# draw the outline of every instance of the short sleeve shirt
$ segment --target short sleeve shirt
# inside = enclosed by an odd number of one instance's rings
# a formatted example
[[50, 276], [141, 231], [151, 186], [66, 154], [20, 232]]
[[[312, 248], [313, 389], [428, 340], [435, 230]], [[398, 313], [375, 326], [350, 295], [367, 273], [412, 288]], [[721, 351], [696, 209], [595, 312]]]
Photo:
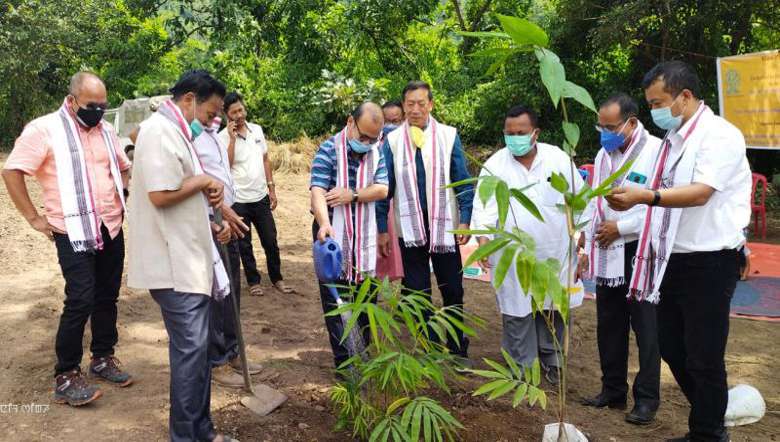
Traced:
[[[268, 188], [263, 159], [268, 152], [268, 148], [262, 127], [252, 123], [247, 123], [246, 136], [237, 136], [235, 144], [234, 157], [232, 165], [232, 171], [236, 194], [236, 202], [243, 203], [253, 203], [261, 200], [268, 195]], [[226, 147], [229, 142], [229, 137], [227, 129], [223, 129], [219, 134]]]

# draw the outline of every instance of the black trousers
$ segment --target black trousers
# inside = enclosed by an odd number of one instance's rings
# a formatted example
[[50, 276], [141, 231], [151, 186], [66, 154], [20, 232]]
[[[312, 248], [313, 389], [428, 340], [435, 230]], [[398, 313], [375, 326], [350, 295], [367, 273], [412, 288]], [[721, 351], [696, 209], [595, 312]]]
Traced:
[[[403, 240], [399, 240], [404, 273], [402, 284], [406, 289], [424, 292], [431, 296], [431, 281], [429, 259], [432, 264], [438, 287], [442, 295], [444, 306], [458, 306], [463, 308], [463, 298], [462, 263], [459, 248], [449, 253], [430, 253], [428, 245], [420, 247], [405, 247]], [[447, 346], [451, 353], [467, 358], [468, 340], [459, 329], [456, 329], [458, 338], [457, 342], [448, 333]], [[454, 314], [455, 319], [463, 320], [462, 315]], [[429, 335], [435, 338], [435, 333], [429, 329]], [[430, 316], [432, 312], [427, 312], [426, 321]]]
[[282, 280], [280, 254], [277, 239], [277, 232], [273, 214], [270, 207], [270, 197], [266, 196], [262, 200], [251, 203], [234, 203], [232, 208], [244, 221], [250, 228], [243, 238], [239, 240], [239, 249], [247, 281], [250, 286], [260, 284], [261, 276], [258, 270], [252, 244], [251, 226], [254, 226], [260, 238], [261, 244], [265, 252], [268, 275], [273, 284]]
[[728, 400], [727, 379], [724, 357], [728, 338], [730, 302], [738, 279], [738, 252], [732, 249], [713, 252], [703, 252], [671, 255], [660, 289], [661, 297], [657, 308], [658, 332], [661, 356], [668, 364], [678, 384], [691, 405], [689, 420], [690, 437], [692, 441], [718, 441], [725, 431], [724, 418]]
[[222, 260], [229, 259], [231, 269], [231, 294], [223, 300], [217, 300], [210, 296], [209, 347], [209, 361], [213, 367], [224, 365], [232, 359], [238, 356], [238, 347], [236, 318], [232, 304], [233, 299], [240, 304], [240, 293], [241, 289], [240, 274], [240, 262], [238, 240], [234, 240], [226, 245], [228, 257], [222, 256]]
[[611, 398], [625, 398], [628, 391], [627, 376], [628, 372], [629, 338], [630, 329], [634, 329], [639, 353], [639, 370], [633, 382], [633, 395], [635, 404], [643, 404], [655, 410], [659, 407], [660, 359], [655, 305], [649, 302], [640, 302], [633, 298], [627, 298], [628, 286], [632, 273], [632, 261], [637, 248], [637, 241], [625, 244], [625, 276], [626, 284], [616, 287], [597, 285], [597, 338], [602, 374], [602, 393]]
[[90, 346], [92, 357], [103, 357], [113, 355], [118, 336], [116, 324], [117, 318], [117, 302], [123, 269], [125, 250], [123, 234], [121, 230], [115, 238], [111, 239], [108, 230], [101, 224], [101, 233], [104, 244], [103, 250], [91, 252], [74, 252], [67, 235], [54, 233], [54, 238], [59, 262], [65, 282], [65, 301], [57, 332], [55, 346], [57, 358], [54, 375], [69, 371], [80, 366], [83, 354], [82, 342], [86, 321], [90, 320], [92, 339]]
[[[340, 316], [325, 316], [325, 322], [334, 358], [334, 364], [337, 368], [351, 356], [346, 346], [341, 343], [344, 331], [344, 322]], [[337, 308], [337, 303], [330, 291], [329, 287], [319, 282], [319, 289], [323, 313], [326, 314]], [[362, 313], [357, 320], [357, 325], [360, 329], [363, 337], [363, 341], [367, 346], [370, 342], [370, 331], [367, 316]], [[339, 288], [338, 291], [340, 297], [349, 303], [350, 296], [349, 289]], [[314, 221], [312, 228], [312, 233], [313, 241], [317, 241], [317, 234], [320, 226]], [[354, 286], [354, 283], [347, 281], [337, 281], [332, 285], [347, 286]], [[376, 298], [372, 301], [376, 302]]]

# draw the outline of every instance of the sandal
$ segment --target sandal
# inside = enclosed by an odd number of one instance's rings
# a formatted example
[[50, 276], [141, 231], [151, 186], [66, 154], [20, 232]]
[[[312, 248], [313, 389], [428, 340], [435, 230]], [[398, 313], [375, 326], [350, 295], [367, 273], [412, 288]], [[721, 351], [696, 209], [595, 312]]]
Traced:
[[262, 287], [258, 284], [256, 284], [249, 287], [249, 294], [252, 296], [263, 296], [264, 293]]
[[297, 293], [295, 289], [286, 286], [283, 281], [280, 280], [273, 284], [274, 288], [284, 294], [290, 294]]

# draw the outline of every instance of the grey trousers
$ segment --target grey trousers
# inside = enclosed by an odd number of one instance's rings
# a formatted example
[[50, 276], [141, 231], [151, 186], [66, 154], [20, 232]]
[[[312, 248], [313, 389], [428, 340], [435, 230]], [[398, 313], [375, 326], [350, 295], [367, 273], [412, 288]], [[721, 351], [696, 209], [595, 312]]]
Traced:
[[164, 323], [169, 337], [170, 383], [170, 407], [169, 426], [170, 440], [174, 442], [195, 441], [210, 441], [216, 436], [210, 413], [210, 379], [211, 373], [208, 355], [210, 303], [210, 297], [201, 294], [183, 293], [168, 289], [150, 290], [151, 294], [160, 307]]
[[[560, 367], [560, 356], [555, 350], [555, 345], [553, 337], [547, 327], [545, 320], [539, 312], [535, 317], [531, 314], [524, 317], [519, 317], [502, 314], [503, 331], [502, 346], [520, 366], [530, 367], [537, 356], [541, 363], [548, 367]], [[556, 310], [552, 316], [552, 321], [556, 331], [556, 338], [562, 340], [564, 326], [563, 319]]]

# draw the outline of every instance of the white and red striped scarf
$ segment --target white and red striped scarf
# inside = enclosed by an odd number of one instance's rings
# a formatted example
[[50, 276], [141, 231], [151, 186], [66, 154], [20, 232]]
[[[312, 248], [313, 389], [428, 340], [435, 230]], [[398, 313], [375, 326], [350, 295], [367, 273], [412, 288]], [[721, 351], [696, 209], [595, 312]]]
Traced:
[[[189, 125], [177, 105], [171, 100], [167, 100], [158, 107], [158, 113], [168, 119], [177, 129], [188, 148], [193, 166], [193, 175], [197, 175], [204, 174], [203, 167], [192, 142], [192, 133]], [[212, 243], [213, 280], [212, 295], [217, 300], [224, 299], [230, 292], [230, 282], [224, 264], [213, 240]], [[205, 196], [201, 194], [203, 201], [203, 209], [204, 229], [208, 229], [208, 235], [212, 237], [209, 215], [209, 206]]]
[[[430, 236], [429, 249], [431, 253], [445, 253], [454, 252], [456, 247], [454, 235], [448, 233], [454, 229], [447, 186], [449, 179], [449, 166], [446, 162], [444, 134], [439, 130], [437, 121], [430, 116], [429, 123], [431, 142], [431, 172], [427, 180], [431, 188], [428, 206]], [[397, 192], [401, 234], [406, 247], [423, 247], [427, 241], [418, 192], [415, 155], [416, 148], [411, 139], [409, 124], [407, 120], [401, 127], [403, 139], [401, 154], [402, 171]]]
[[[590, 230], [586, 238], [586, 250], [588, 251], [590, 266], [587, 279], [593, 280], [599, 285], [611, 287], [616, 287], [625, 284], [625, 241], [621, 235], [607, 247], [602, 246], [595, 240], [599, 225], [607, 218], [605, 211], [609, 209], [604, 198], [599, 195], [594, 202], [595, 208]], [[602, 149], [599, 153], [599, 157], [594, 172], [592, 187], [597, 187], [604, 180], [621, 168], [625, 164], [638, 158], [647, 142], [648, 135], [641, 123], [638, 123], [621, 162], [613, 162], [610, 154]], [[618, 187], [623, 185], [628, 174], [628, 171], [613, 182], [612, 187]]]
[[[634, 296], [637, 300], [658, 303], [660, 299], [660, 287], [676, 236], [680, 218], [683, 209], [648, 206], [635, 257], [634, 270], [629, 289], [629, 296]], [[679, 153], [674, 162], [669, 163], [672, 147], [669, 138], [671, 131], [666, 134], [660, 148], [651, 177], [650, 189], [655, 190], [670, 188], [675, 185], [688, 184], [692, 181], [695, 164], [695, 152], [685, 155], [690, 149], [686, 149], [686, 142], [697, 126], [701, 115], [709, 108], [703, 103], [692, 118], [690, 126], [684, 134]]]
[[[374, 276], [376, 270], [377, 254], [377, 230], [375, 206], [375, 202], [355, 202], [354, 215], [352, 204], [343, 204], [334, 208], [332, 221], [334, 233], [334, 240], [341, 246], [342, 254], [342, 273], [341, 277], [348, 281], [360, 281], [366, 276]], [[355, 191], [365, 188], [373, 184], [375, 172], [378, 166], [380, 156], [378, 148], [381, 142], [381, 137], [371, 148], [368, 152], [362, 155], [356, 174], [356, 182]], [[335, 138], [335, 147], [337, 163], [336, 187], [350, 188], [349, 177], [349, 151], [346, 126]]]
[[[97, 211], [91, 182], [84, 156], [84, 149], [82, 145], [76, 121], [68, 109], [65, 101], [58, 111], [50, 115], [51, 119], [49, 128], [57, 173], [57, 178], [66, 231], [74, 252], [103, 250], [103, 243], [100, 231], [100, 215]], [[113, 134], [107, 125], [101, 123], [100, 127], [93, 129], [101, 131], [109, 162], [110, 173], [123, 208], [125, 208], [122, 179], [117, 160]]]

